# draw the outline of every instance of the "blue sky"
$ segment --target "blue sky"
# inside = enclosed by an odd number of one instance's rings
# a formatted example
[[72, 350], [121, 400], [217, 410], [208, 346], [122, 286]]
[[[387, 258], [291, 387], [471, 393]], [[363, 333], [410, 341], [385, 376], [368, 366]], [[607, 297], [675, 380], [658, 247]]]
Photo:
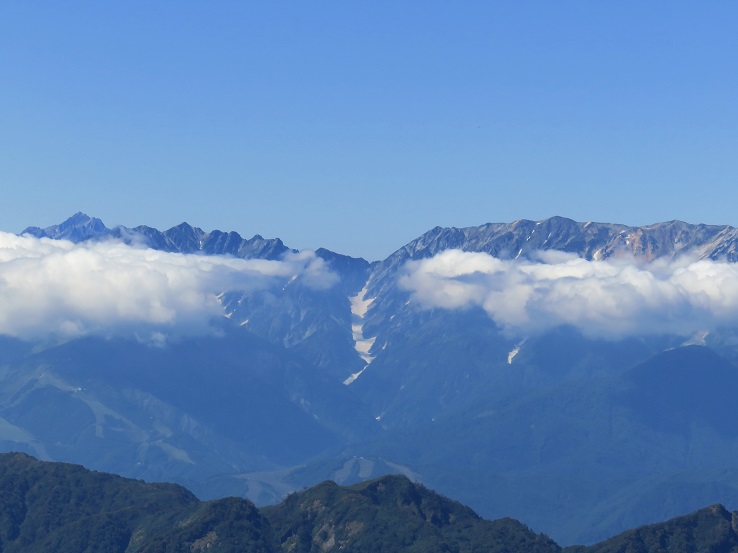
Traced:
[[201, 227], [277, 237], [296, 248], [324, 248], [377, 260], [433, 226], [465, 226], [562, 215], [576, 219], [641, 224], [676, 219], [697, 223], [738, 224], [738, 2], [621, 1], [340, 2], [34, 2], [8, 0], [0, 7], [0, 229], [17, 232], [29, 225], [49, 226], [80, 210], [103, 219], [108, 226], [146, 224], [164, 229], [184, 221]]

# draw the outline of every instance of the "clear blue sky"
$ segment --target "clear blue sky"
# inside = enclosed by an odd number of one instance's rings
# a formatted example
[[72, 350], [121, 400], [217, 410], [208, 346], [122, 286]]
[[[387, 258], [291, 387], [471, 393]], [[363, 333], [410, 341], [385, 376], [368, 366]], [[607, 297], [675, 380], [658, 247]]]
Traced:
[[108, 226], [148, 224], [163, 229], [185, 221], [208, 230], [216, 228], [280, 238], [294, 248], [325, 248], [377, 260], [433, 226], [464, 226], [561, 215], [576, 219], [641, 224], [673, 219], [719, 224], [738, 224], [738, 1], [430, 1], [186, 1], [67, 2], [8, 0], [0, 3], [0, 230], [18, 232], [28, 225], [56, 224], [78, 210], [102, 218]]

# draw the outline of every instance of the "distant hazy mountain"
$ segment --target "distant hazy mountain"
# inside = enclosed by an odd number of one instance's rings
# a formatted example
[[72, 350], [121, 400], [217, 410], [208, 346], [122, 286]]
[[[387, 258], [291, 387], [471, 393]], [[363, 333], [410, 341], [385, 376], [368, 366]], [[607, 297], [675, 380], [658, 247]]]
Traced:
[[[738, 436], [734, 398], [738, 390], [738, 331], [727, 326], [688, 338], [662, 331], [593, 339], [574, 326], [560, 325], [523, 336], [507, 333], [479, 304], [457, 309], [419, 306], [408, 289], [399, 284], [411, 261], [427, 260], [450, 249], [491, 254], [496, 260], [533, 259], [542, 251], [562, 251], [584, 259], [678, 260], [683, 257], [736, 262], [737, 229], [725, 226], [691, 225], [677, 221], [640, 227], [578, 222], [556, 217], [541, 222], [521, 221], [461, 229], [435, 228], [381, 261], [370, 262], [321, 249], [315, 252], [339, 278], [335, 285], [317, 290], [291, 279], [269, 289], [225, 291], [220, 297], [223, 310], [217, 336], [186, 338], [157, 347], [124, 338], [88, 337], [50, 345], [0, 337], [0, 446], [5, 450], [22, 450], [45, 459], [70, 461], [132, 477], [180, 482], [205, 499], [234, 493], [265, 505], [328, 478], [345, 485], [388, 473], [402, 473], [464, 502], [488, 518], [512, 516], [566, 544], [593, 543], [640, 524], [662, 520], [715, 503], [738, 507]], [[163, 232], [147, 227], [109, 229], [100, 221], [79, 213], [60, 225], [23, 231], [34, 236], [78, 242], [111, 239], [165, 251], [275, 260], [293, 252], [278, 239], [242, 238], [237, 233], [206, 232], [185, 223]]]
[[[673, 256], [686, 251], [697, 251], [701, 257], [717, 258], [723, 257], [736, 262], [736, 245], [738, 241], [738, 229], [725, 225], [696, 225], [678, 221], [672, 221], [639, 227], [605, 223], [581, 223], [562, 217], [553, 217], [542, 221], [519, 220], [512, 223], [487, 224], [478, 227], [456, 228], [437, 227], [399, 249], [382, 263], [382, 268], [396, 266], [404, 260], [423, 258], [451, 248], [489, 253], [499, 257], [513, 257], [539, 250], [556, 250], [572, 252], [588, 259], [603, 259], [623, 250], [649, 257]], [[27, 227], [21, 234], [78, 242], [92, 239], [117, 238], [128, 242], [142, 243], [152, 248], [184, 253], [231, 254], [240, 257], [276, 258], [289, 249], [278, 239], [265, 239], [259, 235], [244, 240], [235, 232], [212, 231], [207, 233], [184, 222], [163, 232], [144, 225], [132, 228], [119, 226], [109, 230], [100, 219], [77, 213], [62, 223], [45, 228]]]
[[183, 253], [228, 254], [244, 258], [254, 258], [275, 259], [289, 249], [278, 239], [265, 239], [258, 235], [250, 239], [243, 239], [235, 232], [226, 233], [219, 231], [205, 232], [198, 228], [184, 223], [163, 232], [147, 226], [140, 226], [130, 229], [123, 226], [108, 229], [100, 219], [90, 217], [82, 213], [77, 213], [62, 223], [42, 229], [37, 227], [28, 227], [20, 234], [28, 234], [41, 238], [64, 239], [74, 242], [105, 239], [118, 239], [128, 243], [144, 245], [159, 250]]

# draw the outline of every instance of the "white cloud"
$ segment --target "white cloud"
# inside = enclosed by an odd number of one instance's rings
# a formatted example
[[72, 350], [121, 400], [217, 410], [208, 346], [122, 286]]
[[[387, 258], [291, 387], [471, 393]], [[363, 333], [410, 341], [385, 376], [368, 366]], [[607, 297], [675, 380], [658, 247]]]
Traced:
[[512, 334], [527, 334], [539, 332], [561, 325], [572, 325], [588, 336], [618, 338], [628, 335], [673, 333], [686, 336], [701, 330], [711, 330], [721, 325], [738, 325], [738, 265], [721, 261], [701, 260], [686, 257], [643, 263], [631, 258], [589, 262], [572, 254], [550, 251], [538, 253], [534, 259], [501, 260], [487, 254], [448, 250], [429, 259], [407, 262], [399, 283], [421, 306], [454, 309], [481, 306], [496, 323]]
[[330, 270], [327, 263], [321, 258], [316, 256], [312, 250], [304, 250], [296, 253], [288, 252], [282, 257], [286, 263], [293, 268], [292, 274], [299, 275], [303, 283], [309, 287], [318, 290], [324, 290], [330, 288], [339, 281], [338, 275]]
[[231, 257], [177, 254], [130, 246], [117, 242], [100, 242], [77, 244], [62, 240], [38, 239], [27, 235], [21, 236], [0, 232], [0, 334], [29, 338], [53, 336], [65, 338], [91, 334], [105, 334], [123, 331], [161, 336], [162, 331], [195, 333], [207, 331], [210, 318], [223, 314], [216, 295], [227, 290], [251, 290], [275, 286], [292, 277], [300, 278], [306, 286], [322, 289], [332, 286], [339, 278], [312, 252], [291, 253], [282, 260], [245, 260]]

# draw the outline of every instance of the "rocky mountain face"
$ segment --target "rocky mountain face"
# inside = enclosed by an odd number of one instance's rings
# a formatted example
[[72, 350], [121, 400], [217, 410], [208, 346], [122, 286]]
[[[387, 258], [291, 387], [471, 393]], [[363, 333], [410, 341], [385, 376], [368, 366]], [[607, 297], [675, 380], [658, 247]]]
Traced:
[[[694, 340], [660, 333], [608, 339], [587, 337], [575, 328], [562, 326], [522, 338], [505, 332], [479, 306], [456, 310], [420, 308], [398, 281], [409, 261], [424, 260], [449, 249], [488, 253], [499, 259], [534, 258], [540, 250], [562, 251], [593, 260], [632, 256], [640, 260], [694, 258], [736, 261], [737, 230], [731, 227], [692, 225], [676, 221], [637, 228], [611, 224], [579, 223], [558, 216], [541, 222], [521, 221], [460, 229], [435, 228], [381, 261], [370, 262], [321, 249], [315, 252], [340, 279], [329, 288], [315, 289], [288, 278], [271, 289], [225, 291], [220, 297], [224, 315], [217, 336], [184, 339], [159, 347], [120, 338], [87, 337], [60, 344], [37, 344], [0, 336], [0, 446], [5, 450], [22, 450], [45, 459], [67, 461], [146, 480], [172, 480], [187, 486], [203, 499], [238, 494], [264, 505], [327, 478], [346, 485], [388, 473], [401, 473], [463, 501], [487, 518], [513, 516], [567, 544], [596, 542], [628, 528], [682, 514], [716, 502], [738, 507], [738, 434], [734, 431], [738, 333], [728, 327]], [[79, 213], [58, 226], [26, 229], [33, 236], [75, 241], [114, 240], [171, 252], [234, 256], [249, 259], [278, 259], [294, 253], [277, 239], [241, 238], [237, 233], [206, 232], [185, 223], [163, 232], [147, 227], [109, 229], [100, 221]]]
[[690, 224], [679, 221], [673, 221], [640, 227], [631, 227], [616, 224], [587, 222], [582, 223], [561, 217], [554, 217], [541, 221], [520, 220], [512, 223], [490, 224], [459, 229], [436, 227], [394, 253], [384, 262], [384, 266], [398, 266], [403, 260], [424, 258], [448, 249], [460, 249], [466, 251], [485, 252], [500, 258], [518, 257], [539, 250], [555, 250], [573, 253], [587, 259], [605, 259], [614, 255], [626, 253], [651, 259], [666, 256], [674, 256], [688, 252], [714, 259], [725, 257], [730, 261], [736, 262], [736, 244], [738, 240], [738, 229], [728, 226]]
[[265, 239], [258, 235], [246, 240], [235, 232], [224, 232], [218, 231], [206, 232], [196, 227], [183, 223], [163, 232], [147, 226], [140, 226], [133, 228], [118, 226], [112, 229], [107, 228], [100, 219], [90, 217], [82, 213], [77, 213], [62, 223], [42, 229], [38, 227], [28, 227], [20, 234], [27, 234], [40, 238], [62, 239], [78, 242], [93, 240], [116, 239], [128, 244], [142, 245], [162, 251], [184, 253], [202, 253], [212, 255], [230, 255], [248, 259], [252, 258], [277, 259], [289, 249], [278, 239]]

